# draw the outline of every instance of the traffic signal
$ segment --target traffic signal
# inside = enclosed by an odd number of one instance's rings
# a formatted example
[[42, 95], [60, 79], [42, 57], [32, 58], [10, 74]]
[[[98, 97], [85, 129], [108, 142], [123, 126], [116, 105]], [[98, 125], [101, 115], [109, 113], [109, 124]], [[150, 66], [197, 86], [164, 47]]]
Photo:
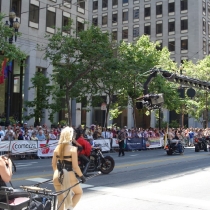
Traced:
[[136, 107], [137, 109], [141, 109], [146, 108], [150, 110], [154, 109], [158, 109], [161, 108], [164, 102], [163, 94], [161, 93], [159, 94], [148, 94], [141, 97], [137, 98]]

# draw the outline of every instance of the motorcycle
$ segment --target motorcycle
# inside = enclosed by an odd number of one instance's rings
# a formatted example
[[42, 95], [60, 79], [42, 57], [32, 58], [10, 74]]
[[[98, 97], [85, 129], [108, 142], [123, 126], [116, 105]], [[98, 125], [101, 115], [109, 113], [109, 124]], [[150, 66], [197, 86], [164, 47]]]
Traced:
[[194, 144], [195, 148], [195, 152], [199, 152], [201, 150], [205, 150], [203, 151], [207, 152], [207, 140], [204, 138], [195, 138], [195, 143]]
[[[90, 164], [88, 168], [87, 172], [91, 172], [100, 171], [104, 174], [108, 174], [114, 169], [115, 163], [114, 159], [110, 156], [104, 156], [100, 148], [96, 148], [92, 150], [89, 159], [90, 157]], [[82, 172], [85, 166], [85, 165], [82, 160], [79, 159], [79, 165]]]
[[[180, 154], [178, 146], [175, 144], [177, 143], [171, 142], [169, 139], [168, 142], [165, 148], [167, 155], [178, 154]], [[182, 153], [184, 153], [184, 149], [185, 149], [182, 143], [180, 142], [177, 144], [181, 144], [182, 149]]]

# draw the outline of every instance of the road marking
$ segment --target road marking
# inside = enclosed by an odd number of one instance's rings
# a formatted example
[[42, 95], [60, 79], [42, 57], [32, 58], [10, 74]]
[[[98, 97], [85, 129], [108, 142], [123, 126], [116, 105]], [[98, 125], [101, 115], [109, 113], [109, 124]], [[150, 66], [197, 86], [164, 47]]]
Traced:
[[[185, 156], [170, 158], [156, 160], [150, 161], [140, 162], [128, 164], [118, 165], [120, 166], [115, 166], [115, 168], [119, 168], [130, 167], [134, 166], [150, 164], [154, 163], [170, 161], [180, 159], [188, 159], [193, 157], [194, 159], [195, 157], [195, 155], [191, 155], [189, 156]], [[31, 176], [19, 178], [15, 178], [11, 180], [13, 181], [17, 181], [24, 180], [32, 178], [45, 177], [51, 177], [53, 176], [53, 172], [50, 174], [45, 174], [41, 175], [41, 174], [35, 176]], [[196, 155], [196, 157], [198, 157], [207, 156], [203, 154], [204, 155], [200, 154], [202, 155]]]
[[[39, 177], [37, 178], [25, 179], [28, 181], [30, 181], [38, 183], [45, 182], [49, 180], [50, 181], [45, 184], [51, 184], [52, 185], [53, 184], [52, 180], [47, 179]], [[87, 188], [91, 188], [95, 186], [87, 184], [81, 184], [81, 186], [83, 189]]]
[[36, 178], [26, 179], [26, 180], [35, 182], [39, 183], [37, 182], [44, 182], [50, 179], [47, 179], [38, 177]]
[[33, 164], [27, 164], [23, 165], [18, 165], [15, 167], [19, 168], [17, 167], [22, 167], [31, 166]]

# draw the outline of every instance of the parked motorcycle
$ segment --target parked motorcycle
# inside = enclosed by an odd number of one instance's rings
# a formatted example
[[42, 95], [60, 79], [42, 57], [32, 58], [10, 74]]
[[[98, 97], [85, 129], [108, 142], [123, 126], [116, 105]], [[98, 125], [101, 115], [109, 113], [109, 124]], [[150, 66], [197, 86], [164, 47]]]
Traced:
[[[179, 150], [178, 145], [176, 145], [176, 143], [170, 141], [172, 140], [168, 140], [168, 142], [165, 148], [167, 155], [178, 154], [180, 154]], [[181, 144], [182, 149], [182, 153], [184, 153], [184, 149], [185, 149], [182, 143], [180, 141], [178, 144]]]
[[[100, 171], [104, 174], [108, 174], [114, 169], [115, 163], [114, 159], [110, 156], [104, 156], [100, 148], [96, 148], [91, 151], [90, 160], [90, 164], [88, 169], [87, 172], [91, 172]], [[85, 164], [83, 164], [82, 160], [79, 159], [79, 165], [82, 171], [84, 170]]]
[[195, 138], [195, 144], [194, 142], [195, 148], [195, 152], [199, 152], [201, 150], [205, 150], [203, 151], [207, 152], [207, 142], [206, 138]]

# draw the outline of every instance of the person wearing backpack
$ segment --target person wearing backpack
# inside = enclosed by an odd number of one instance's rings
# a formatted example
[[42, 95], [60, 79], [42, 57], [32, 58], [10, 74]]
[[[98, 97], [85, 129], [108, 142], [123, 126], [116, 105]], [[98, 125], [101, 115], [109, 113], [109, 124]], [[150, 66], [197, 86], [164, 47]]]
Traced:
[[78, 132], [77, 130], [77, 135], [76, 140], [78, 145], [81, 149], [77, 150], [79, 151], [78, 154], [78, 158], [83, 161], [83, 162], [85, 165], [83, 172], [82, 172], [84, 176], [87, 174], [87, 171], [90, 164], [90, 160], [89, 157], [91, 153], [92, 146], [91, 145], [88, 141], [84, 139], [83, 133], [80, 129]]

